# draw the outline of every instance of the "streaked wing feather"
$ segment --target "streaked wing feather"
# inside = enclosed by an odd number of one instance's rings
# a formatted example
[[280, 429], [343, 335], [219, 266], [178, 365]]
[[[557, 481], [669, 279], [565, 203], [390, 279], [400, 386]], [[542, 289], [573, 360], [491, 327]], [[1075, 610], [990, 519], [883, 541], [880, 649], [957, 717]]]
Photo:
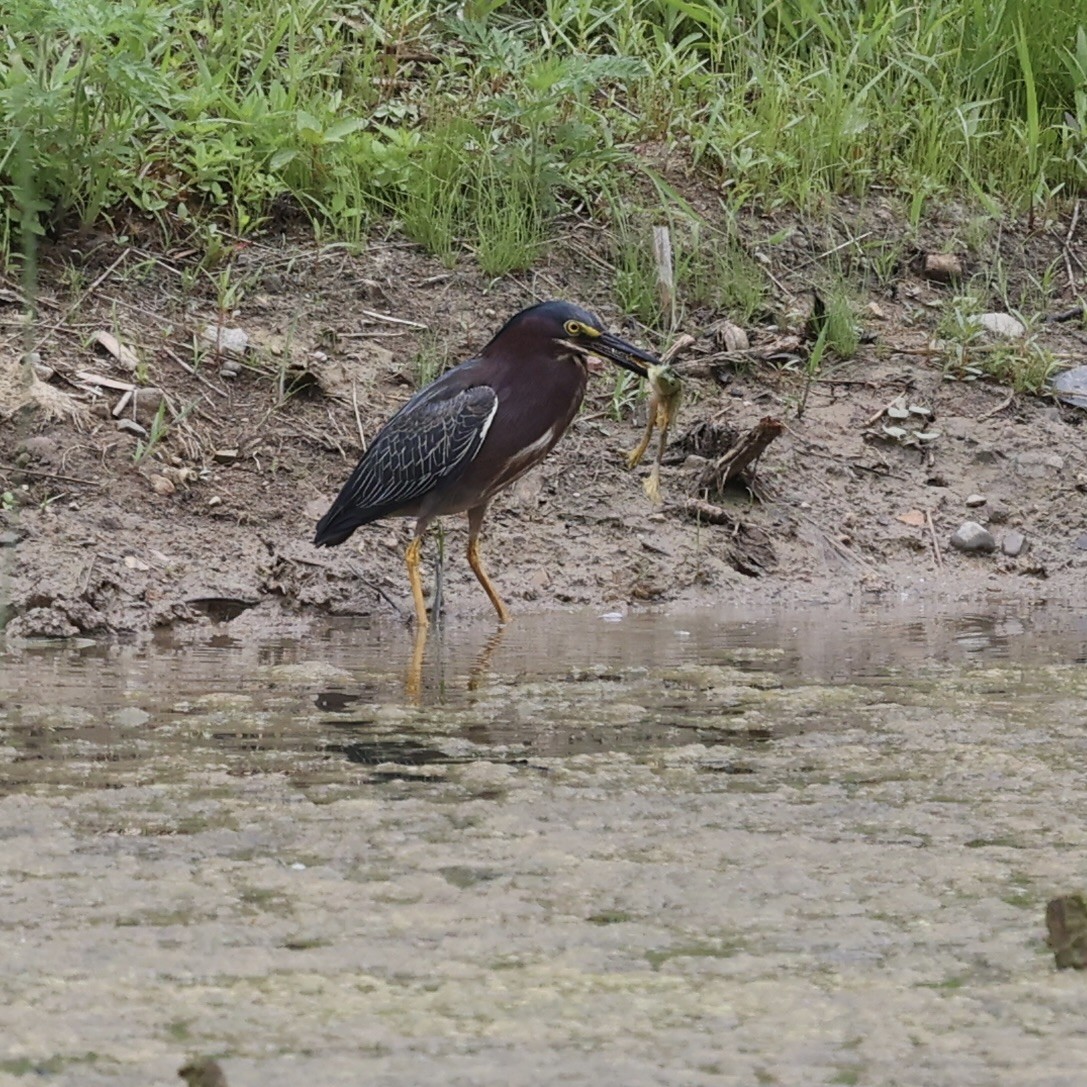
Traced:
[[450, 396], [436, 396], [412, 402], [394, 416], [378, 434], [341, 494], [342, 503], [359, 510], [390, 511], [420, 498], [442, 481], [454, 477], [464, 470], [478, 452], [497, 404], [495, 391], [487, 386], [473, 386]]

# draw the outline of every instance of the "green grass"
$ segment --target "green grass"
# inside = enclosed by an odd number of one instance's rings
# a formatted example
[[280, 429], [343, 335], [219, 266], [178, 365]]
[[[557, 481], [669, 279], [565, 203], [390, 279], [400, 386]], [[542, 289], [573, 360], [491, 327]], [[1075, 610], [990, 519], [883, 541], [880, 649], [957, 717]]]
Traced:
[[1033, 211], [1079, 192], [1087, 175], [1087, 0], [521, 0], [476, 0], [466, 5], [385, 0], [355, 7], [324, 0], [219, 3], [198, 0], [10, 0], [0, 35], [0, 256], [10, 265], [30, 233], [51, 233], [74, 221], [122, 223], [130, 213], [155, 220], [166, 239], [191, 241], [254, 232], [289, 207], [306, 214], [322, 237], [355, 240], [390, 222], [450, 265], [471, 253], [489, 276], [527, 268], [537, 259], [559, 215], [586, 212], [617, 224], [616, 286], [630, 310], [657, 324], [660, 306], [645, 271], [644, 238], [626, 236], [642, 207], [677, 237], [677, 292], [687, 305], [720, 306], [739, 319], [758, 311], [765, 289], [762, 272], [735, 239], [686, 247], [694, 219], [638, 150], [643, 144], [664, 144], [669, 162], [699, 170], [717, 188], [727, 217], [746, 207], [818, 211], [829, 197], [894, 193], [915, 226], [932, 199], [966, 199], [986, 210]]

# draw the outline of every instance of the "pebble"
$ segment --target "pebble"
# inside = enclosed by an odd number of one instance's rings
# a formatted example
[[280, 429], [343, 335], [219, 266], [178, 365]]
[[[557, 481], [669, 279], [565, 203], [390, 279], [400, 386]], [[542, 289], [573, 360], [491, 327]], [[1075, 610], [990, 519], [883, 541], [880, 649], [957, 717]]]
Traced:
[[206, 325], [201, 333], [202, 339], [221, 355], [228, 355], [240, 357], [247, 351], [249, 340], [248, 334], [242, 328], [233, 328], [216, 325]]
[[748, 334], [744, 329], [728, 321], [723, 321], [719, 326], [716, 333], [718, 340], [723, 346], [725, 351], [730, 352], [748, 350], [750, 346]]
[[1010, 530], [1003, 537], [1001, 544], [1001, 548], [1005, 555], [1011, 557], [1015, 557], [1021, 554], [1024, 550], [1026, 546], [1026, 539], [1023, 534], [1015, 530]]
[[1008, 338], [1022, 338], [1026, 333], [1026, 328], [1024, 324], [1009, 314], [999, 312], [981, 313], [977, 318], [978, 323], [988, 332]]
[[923, 273], [925, 277], [935, 282], [950, 283], [962, 278], [963, 268], [960, 260], [954, 254], [930, 253], [925, 256], [923, 267]]
[[117, 421], [117, 429], [122, 432], [131, 433], [141, 437], [146, 437], [147, 433], [146, 429], [133, 419], [122, 419]]
[[136, 421], [145, 427], [151, 425], [163, 404], [165, 397], [164, 392], [160, 389], [148, 386], [134, 390], [131, 408]]
[[1017, 472], [1021, 475], [1033, 478], [1042, 478], [1053, 472], [1060, 472], [1063, 468], [1063, 459], [1059, 454], [1043, 451], [1028, 451], [1017, 454], [1014, 459]]
[[961, 525], [952, 536], [950, 541], [952, 546], [960, 550], [967, 552], [990, 553], [996, 549], [996, 540], [988, 530], [976, 522], [968, 521]]
[[966, 507], [971, 508], [983, 506], [986, 504], [987, 500], [986, 496], [975, 493], [969, 495], [965, 500]]
[[17, 532], [12, 531], [0, 532], [0, 548], [17, 546], [21, 538]]

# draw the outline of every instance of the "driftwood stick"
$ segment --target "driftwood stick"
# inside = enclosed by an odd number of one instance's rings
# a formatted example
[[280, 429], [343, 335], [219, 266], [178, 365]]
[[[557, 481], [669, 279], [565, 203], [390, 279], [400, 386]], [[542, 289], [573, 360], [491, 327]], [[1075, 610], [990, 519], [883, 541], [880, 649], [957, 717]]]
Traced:
[[941, 570], [945, 567], [938, 538], [931, 511], [926, 509], [925, 514], [926, 524], [930, 533], [932, 547], [937, 568]]
[[705, 492], [722, 493], [729, 481], [737, 476], [760, 457], [770, 443], [783, 432], [784, 426], [778, 419], [766, 416], [729, 450], [704, 470], [699, 482], [700, 489]]
[[676, 507], [679, 511], [691, 518], [706, 524], [723, 525], [736, 529], [738, 525], [736, 520], [728, 511], [717, 505], [701, 499], [688, 498]]

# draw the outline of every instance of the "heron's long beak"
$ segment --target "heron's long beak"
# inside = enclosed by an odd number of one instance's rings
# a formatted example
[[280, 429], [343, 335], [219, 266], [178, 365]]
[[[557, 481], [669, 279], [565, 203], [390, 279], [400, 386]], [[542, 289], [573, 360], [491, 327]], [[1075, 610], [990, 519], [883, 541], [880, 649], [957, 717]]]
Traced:
[[647, 365], [659, 365], [661, 360], [655, 355], [645, 351], [610, 333], [602, 332], [590, 341], [568, 342], [568, 346], [572, 347], [581, 353], [588, 353], [601, 356], [634, 373], [644, 379], [648, 374]]

